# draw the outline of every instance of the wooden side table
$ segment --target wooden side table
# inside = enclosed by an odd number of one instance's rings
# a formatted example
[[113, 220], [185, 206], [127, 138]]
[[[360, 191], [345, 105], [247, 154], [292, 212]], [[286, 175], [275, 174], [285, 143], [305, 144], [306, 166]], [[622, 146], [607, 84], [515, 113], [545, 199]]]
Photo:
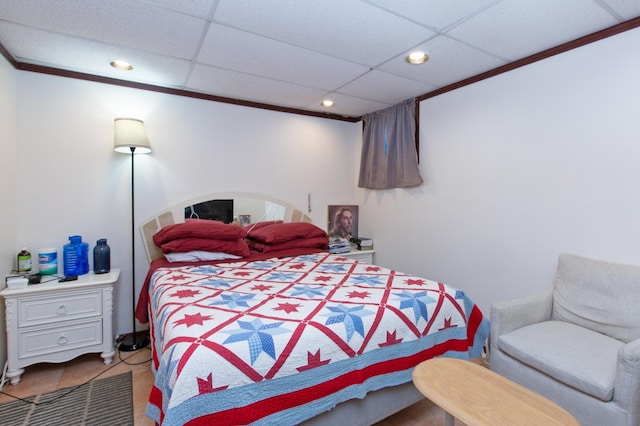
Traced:
[[467, 425], [516, 425], [567, 426], [574, 425], [579, 426], [579, 422], [565, 410], [551, 401], [515, 383], [480, 365], [467, 361], [451, 358], [434, 358], [418, 364], [412, 374], [414, 384], [422, 394], [446, 411], [445, 425], [453, 426], [455, 417]]
[[105, 364], [110, 364], [115, 353], [113, 329], [113, 299], [114, 285], [119, 280], [120, 269], [112, 269], [109, 273], [96, 275], [92, 273], [79, 276], [77, 281], [63, 282], [53, 281], [31, 285], [21, 289], [4, 289], [0, 294], [5, 299], [6, 311], [7, 346], [7, 376], [13, 385], [18, 383], [25, 367], [40, 362], [49, 362], [58, 363], [68, 361], [82, 354], [100, 352]]

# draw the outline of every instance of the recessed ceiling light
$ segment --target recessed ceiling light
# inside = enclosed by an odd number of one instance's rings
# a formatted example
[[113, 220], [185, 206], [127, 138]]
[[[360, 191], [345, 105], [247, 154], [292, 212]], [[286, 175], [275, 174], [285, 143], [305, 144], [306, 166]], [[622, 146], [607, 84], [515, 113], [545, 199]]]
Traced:
[[321, 105], [324, 107], [332, 107], [334, 104], [335, 103], [331, 100], [327, 99], [321, 102]]
[[410, 53], [406, 58], [406, 61], [411, 64], [421, 64], [425, 62], [429, 59], [429, 57], [425, 52], [419, 51], [418, 51]]
[[115, 68], [120, 70], [124, 70], [128, 71], [133, 69], [133, 66], [129, 63], [125, 61], [121, 60], [115, 60], [110, 62], [110, 65]]

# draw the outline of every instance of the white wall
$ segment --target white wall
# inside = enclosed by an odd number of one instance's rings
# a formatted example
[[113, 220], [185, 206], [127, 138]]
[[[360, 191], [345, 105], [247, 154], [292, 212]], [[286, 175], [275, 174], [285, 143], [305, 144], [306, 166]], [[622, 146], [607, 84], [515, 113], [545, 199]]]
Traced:
[[148, 267], [137, 226], [170, 205], [205, 194], [236, 191], [268, 194], [306, 209], [308, 193], [312, 194], [312, 218], [321, 227], [326, 221], [326, 204], [355, 201], [355, 160], [357, 144], [360, 139], [360, 126], [356, 124], [255, 109], [27, 72], [17, 72], [17, 118], [18, 146], [17, 161], [25, 181], [17, 195], [18, 211], [16, 246], [24, 242], [35, 252], [41, 247], [56, 246], [60, 257], [69, 235], [80, 234], [93, 248], [98, 238], [107, 238], [111, 248], [112, 266], [121, 268], [122, 272], [117, 299], [117, 332], [131, 332], [130, 203], [130, 156], [113, 152], [113, 121], [115, 117], [136, 117], [144, 120], [153, 150], [152, 155], [135, 155], [136, 233], [136, 288], [140, 288]]
[[376, 192], [359, 190], [361, 232], [374, 237], [379, 263], [450, 284], [465, 289], [487, 315], [494, 301], [526, 295], [551, 286], [559, 253], [566, 252], [618, 262], [640, 264], [640, 81], [639, 28], [422, 102], [420, 129], [421, 149], [420, 168], [426, 184], [414, 189]]
[[[16, 229], [16, 194], [20, 189], [17, 182], [18, 177], [16, 163], [16, 117], [15, 113], [16, 93], [16, 73], [12, 66], [0, 55], [0, 192], [2, 199], [2, 207], [0, 211], [0, 271], [4, 271], [1, 276], [0, 289], [5, 287], [3, 276], [15, 267], [15, 257], [17, 253], [15, 249]], [[4, 366], [6, 355], [6, 335], [4, 302], [0, 300], [0, 365]]]

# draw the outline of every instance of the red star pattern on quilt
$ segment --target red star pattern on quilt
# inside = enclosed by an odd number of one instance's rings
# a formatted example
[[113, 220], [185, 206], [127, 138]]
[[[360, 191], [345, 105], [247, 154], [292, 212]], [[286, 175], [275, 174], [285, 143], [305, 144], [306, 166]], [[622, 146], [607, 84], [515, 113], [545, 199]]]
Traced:
[[316, 282], [329, 282], [332, 278], [329, 276], [317, 276], [315, 279]]
[[197, 378], [198, 389], [200, 395], [217, 391], [226, 389], [229, 386], [225, 386], [214, 388], [213, 385], [213, 375], [211, 372], [206, 379]]
[[438, 329], [440, 331], [450, 328], [454, 327], [458, 327], [457, 326], [456, 324], [452, 324], [452, 320], [450, 317], [444, 319], [444, 325], [443, 327]]
[[315, 353], [307, 352], [307, 365], [301, 366], [296, 369], [301, 372], [321, 366], [330, 363], [331, 359], [321, 360], [321, 354], [320, 356], [321, 351], [319, 348]]
[[203, 316], [199, 313], [193, 315], [185, 314], [183, 319], [175, 321], [175, 325], [186, 325], [188, 328], [194, 325], [203, 325], [205, 321], [209, 320], [213, 318], [212, 316]]
[[287, 313], [298, 312], [298, 308], [302, 305], [298, 304], [286, 303], [281, 303], [273, 310], [278, 310], [283, 311]]
[[387, 331], [387, 339], [384, 343], [380, 343], [379, 346], [382, 347], [394, 345], [402, 342], [403, 339], [398, 339], [396, 336], [396, 330], [392, 332]]
[[174, 281], [179, 281], [184, 280], [188, 278], [188, 276], [181, 274], [175, 274], [177, 275], [172, 275], [168, 278]]
[[187, 298], [197, 296], [195, 295], [200, 294], [199, 290], [191, 289], [181, 289], [179, 290], [178, 290], [174, 293], [171, 295], [180, 298]]
[[304, 263], [296, 263], [298, 264], [293, 264], [289, 266], [289, 269], [295, 270], [298, 269], [303, 269], [305, 267]]
[[257, 291], [266, 292], [264, 291], [269, 291], [272, 287], [271, 285], [257, 284], [259, 285], [255, 285], [252, 289]]
[[365, 299], [369, 297], [370, 295], [370, 293], [366, 291], [353, 291], [348, 294], [349, 299], [350, 298], [356, 298]]

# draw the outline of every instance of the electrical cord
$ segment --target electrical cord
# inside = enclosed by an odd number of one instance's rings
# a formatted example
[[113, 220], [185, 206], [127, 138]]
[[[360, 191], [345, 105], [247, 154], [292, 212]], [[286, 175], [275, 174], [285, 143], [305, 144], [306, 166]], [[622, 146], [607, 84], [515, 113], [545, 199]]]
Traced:
[[80, 388], [87, 385], [108, 371], [115, 367], [121, 363], [128, 365], [140, 365], [151, 361], [151, 358], [141, 362], [135, 363], [128, 363], [125, 361], [136, 355], [138, 351], [131, 353], [131, 355], [123, 359], [121, 354], [118, 350], [118, 354], [120, 361], [110, 366], [87, 381], [78, 385], [72, 387], [66, 392], [46, 401], [36, 402], [9, 394], [2, 390], [0, 393], [20, 401], [36, 406], [45, 405], [50, 404], [70, 394]]
[[[141, 365], [147, 363], [151, 361], [151, 358], [148, 359], [140, 362], [131, 363], [127, 362], [127, 360], [132, 357], [122, 358], [122, 352], [118, 351], [118, 356], [120, 361], [118, 364], [121, 362], [126, 365], [132, 366]], [[151, 352], [151, 348], [147, 346], [148, 347], [142, 348], [139, 350], [145, 349]]]

